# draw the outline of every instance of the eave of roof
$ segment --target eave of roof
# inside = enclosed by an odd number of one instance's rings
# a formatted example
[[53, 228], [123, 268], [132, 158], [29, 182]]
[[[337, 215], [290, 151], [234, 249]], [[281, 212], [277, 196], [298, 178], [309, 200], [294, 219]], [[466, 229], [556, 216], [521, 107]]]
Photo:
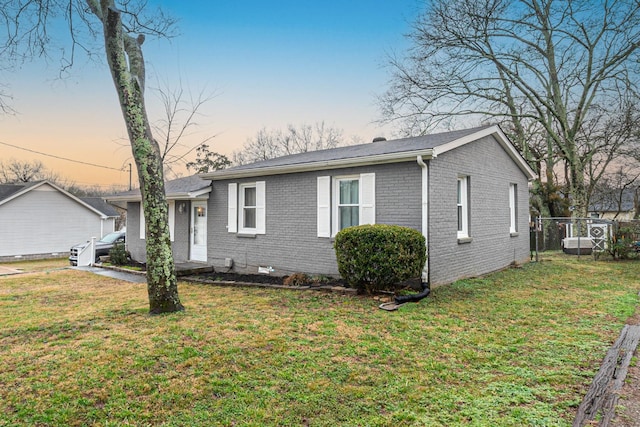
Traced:
[[423, 149], [421, 150], [407, 151], [400, 153], [392, 153], [360, 157], [308, 162], [299, 164], [271, 166], [249, 169], [240, 170], [226, 169], [203, 175], [203, 178], [214, 180], [233, 179], [258, 176], [263, 176], [283, 174], [315, 171], [339, 168], [404, 162], [409, 161], [415, 161], [417, 156], [421, 156], [426, 160], [432, 158], [433, 149]]
[[[203, 188], [191, 191], [184, 191], [168, 192], [166, 195], [167, 200], [185, 200], [194, 199], [205, 200], [209, 198], [209, 194], [212, 189], [210, 185], [206, 184], [207, 186]], [[105, 200], [116, 202], [137, 202], [141, 200], [141, 195], [139, 190], [136, 190], [122, 194], [118, 194], [105, 197]]]
[[[373, 143], [294, 155], [279, 158], [212, 172], [200, 175], [204, 179], [219, 180], [244, 178], [303, 172], [368, 165], [414, 161], [420, 156], [424, 160], [435, 158], [439, 155], [486, 136], [493, 135], [530, 181], [536, 177], [535, 173], [496, 124], [467, 130], [457, 131], [379, 143]], [[376, 152], [383, 144], [388, 151]], [[329, 155], [334, 157], [329, 159], [322, 157]], [[367, 151], [375, 152], [367, 155]]]
[[108, 203], [101, 197], [82, 197], [81, 200], [85, 203], [93, 207], [104, 215], [109, 218], [115, 218], [119, 217], [119, 213], [114, 206]]
[[3, 192], [3, 197], [0, 201], [0, 205], [4, 204], [28, 192], [32, 189], [37, 187], [46, 183], [46, 181], [36, 181], [20, 184], [12, 184], [2, 185], [5, 187], [11, 187], [11, 189]]

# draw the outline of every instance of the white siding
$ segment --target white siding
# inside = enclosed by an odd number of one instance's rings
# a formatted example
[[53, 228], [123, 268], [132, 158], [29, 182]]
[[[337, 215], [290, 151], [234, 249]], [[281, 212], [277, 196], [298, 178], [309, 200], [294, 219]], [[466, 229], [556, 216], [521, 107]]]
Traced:
[[113, 221], [102, 221], [99, 215], [48, 185], [43, 185], [24, 194], [0, 206], [0, 256], [9, 256], [39, 254], [62, 253], [68, 252], [71, 246], [88, 240], [93, 236], [101, 238], [101, 232], [106, 233], [113, 230]]

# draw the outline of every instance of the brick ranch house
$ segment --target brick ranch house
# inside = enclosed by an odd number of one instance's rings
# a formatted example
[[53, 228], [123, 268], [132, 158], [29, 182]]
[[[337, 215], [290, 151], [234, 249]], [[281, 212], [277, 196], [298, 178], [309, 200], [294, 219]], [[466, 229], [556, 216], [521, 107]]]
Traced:
[[[498, 126], [493, 125], [416, 137], [370, 143], [291, 155], [167, 182], [167, 191], [175, 262], [197, 261], [212, 266], [217, 270], [250, 273], [267, 270], [273, 275], [286, 275], [297, 272], [319, 275], [338, 275], [332, 237], [341, 229], [353, 225], [379, 223], [407, 226], [421, 231], [426, 237], [429, 255], [424, 276], [433, 285], [444, 284], [463, 278], [481, 275], [529, 260], [529, 207], [528, 184], [536, 175]], [[128, 212], [127, 235], [128, 248], [136, 260], [146, 261], [139, 191], [113, 195], [107, 199], [113, 203], [126, 203]]]

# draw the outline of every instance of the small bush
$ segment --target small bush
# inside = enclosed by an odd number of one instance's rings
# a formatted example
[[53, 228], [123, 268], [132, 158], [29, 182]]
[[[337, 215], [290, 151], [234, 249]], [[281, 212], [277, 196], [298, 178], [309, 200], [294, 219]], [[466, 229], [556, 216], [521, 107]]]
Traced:
[[124, 243], [116, 243], [113, 247], [109, 252], [110, 262], [114, 265], [120, 266], [121, 265], [127, 265], [129, 261], [130, 257], [129, 253], [126, 251]]
[[375, 224], [350, 227], [342, 230], [336, 235], [334, 245], [340, 274], [351, 287], [370, 293], [382, 290], [392, 290], [401, 282], [420, 276], [426, 261], [426, 244], [424, 236], [418, 231], [411, 228], [394, 225]]
[[607, 250], [614, 260], [623, 259], [627, 259], [631, 258], [631, 254], [636, 253], [636, 248], [635, 244], [638, 240], [637, 236], [640, 234], [640, 228], [637, 226], [621, 226], [615, 230], [614, 236], [608, 239], [607, 246]]
[[283, 284], [286, 286], [307, 286], [311, 284], [312, 280], [307, 274], [303, 273], [295, 273], [283, 279]]

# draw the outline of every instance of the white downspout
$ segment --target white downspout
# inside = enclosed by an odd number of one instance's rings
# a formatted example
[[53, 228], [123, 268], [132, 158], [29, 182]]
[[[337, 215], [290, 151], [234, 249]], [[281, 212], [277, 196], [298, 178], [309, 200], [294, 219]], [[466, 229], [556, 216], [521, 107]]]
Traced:
[[428, 165], [423, 161], [422, 156], [418, 155], [417, 160], [418, 165], [421, 167], [421, 178], [422, 176], [421, 185], [421, 204], [422, 208], [421, 229], [426, 241], [426, 245], [427, 259], [422, 274], [422, 280], [425, 284], [429, 282], [429, 252], [428, 248], [429, 244], [428, 232], [429, 230], [428, 207], [429, 207], [428, 192], [429, 188], [428, 183]]

